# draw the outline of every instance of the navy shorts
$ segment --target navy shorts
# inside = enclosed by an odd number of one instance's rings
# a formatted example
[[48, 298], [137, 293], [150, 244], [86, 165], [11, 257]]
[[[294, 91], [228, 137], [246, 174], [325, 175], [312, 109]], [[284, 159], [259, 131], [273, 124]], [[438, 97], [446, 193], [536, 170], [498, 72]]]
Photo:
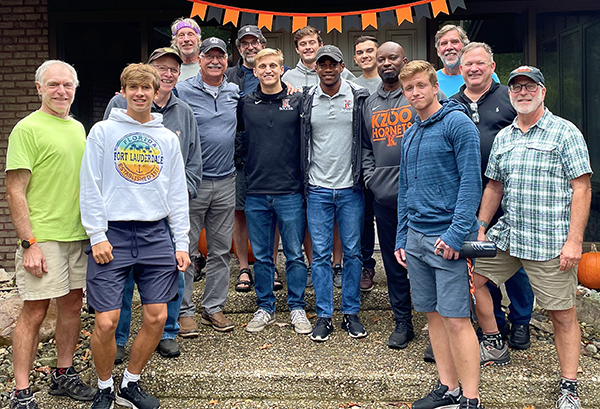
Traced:
[[130, 221], [126, 222], [109, 222], [106, 235], [113, 248], [112, 252], [114, 259], [108, 263], [100, 265], [94, 261], [90, 245], [85, 249], [88, 256], [88, 265], [86, 282], [88, 303], [95, 311], [104, 312], [120, 309], [122, 305], [123, 290], [130, 271], [133, 267], [134, 280], [138, 286], [142, 304], [151, 304], [166, 303], [176, 298], [178, 291], [178, 273], [174, 247], [166, 219], [153, 222]]
[[[447, 260], [440, 256], [434, 254], [434, 245], [439, 236], [426, 236], [414, 230], [409, 228], [407, 236], [406, 253], [407, 263], [413, 306], [416, 311], [425, 313], [437, 311], [443, 317], [461, 318], [470, 317], [470, 293], [469, 280], [466, 260], [462, 259], [454, 260]], [[477, 232], [467, 235], [466, 240], [476, 240]]]

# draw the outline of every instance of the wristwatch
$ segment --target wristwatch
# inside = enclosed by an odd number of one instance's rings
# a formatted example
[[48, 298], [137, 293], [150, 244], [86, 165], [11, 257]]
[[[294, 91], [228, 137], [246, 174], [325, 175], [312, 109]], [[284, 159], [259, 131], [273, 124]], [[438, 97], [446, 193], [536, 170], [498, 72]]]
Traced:
[[22, 246], [24, 249], [28, 249], [29, 247], [35, 243], [36, 243], [36, 239], [34, 238], [30, 238], [32, 239], [28, 239], [20, 240], [18, 241], [18, 245]]
[[488, 230], [489, 224], [482, 220], [478, 220], [479, 227], [480, 226], [484, 227], [484, 229]]

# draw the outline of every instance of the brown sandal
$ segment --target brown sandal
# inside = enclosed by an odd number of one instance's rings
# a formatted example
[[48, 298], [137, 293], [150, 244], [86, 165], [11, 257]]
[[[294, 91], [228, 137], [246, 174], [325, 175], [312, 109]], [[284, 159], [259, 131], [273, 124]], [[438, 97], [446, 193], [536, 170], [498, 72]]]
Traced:
[[[252, 288], [253, 281], [253, 277], [251, 272], [249, 268], [245, 268], [240, 270], [235, 287], [235, 291], [238, 292], [250, 292]], [[249, 278], [249, 280], [241, 280], [240, 278], [242, 274], [247, 274]]]
[[279, 274], [277, 268], [275, 268], [275, 274], [273, 290], [276, 291], [282, 290], [283, 289], [283, 285], [281, 280], [279, 278]]

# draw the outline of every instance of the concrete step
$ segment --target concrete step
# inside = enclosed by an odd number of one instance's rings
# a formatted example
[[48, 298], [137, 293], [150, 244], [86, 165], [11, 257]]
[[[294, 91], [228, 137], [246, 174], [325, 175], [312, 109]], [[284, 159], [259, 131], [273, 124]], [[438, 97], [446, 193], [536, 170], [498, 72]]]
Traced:
[[[391, 311], [372, 310], [361, 312], [360, 317], [369, 334], [367, 338], [356, 340], [340, 329], [341, 317], [337, 312], [334, 317], [335, 330], [328, 342], [314, 343], [308, 337], [296, 334], [290, 326], [288, 313], [277, 313], [277, 323], [256, 334], [248, 334], [242, 327], [252, 318], [250, 313], [229, 315], [236, 325], [232, 333], [220, 333], [207, 326], [201, 326], [200, 335], [197, 339], [178, 339], [183, 353], [178, 358], [166, 359], [154, 354], [143, 373], [142, 382], [149, 392], [160, 398], [163, 408], [361, 408], [406, 407], [400, 404], [413, 401], [428, 393], [435, 384], [437, 377], [435, 365], [423, 362], [422, 355], [429, 338], [419, 330], [425, 325], [425, 316], [416, 313], [417, 339], [404, 350], [391, 350], [385, 344], [394, 327]], [[552, 344], [533, 340], [531, 348], [523, 352], [512, 351], [512, 361], [508, 366], [482, 368], [481, 373], [481, 397], [486, 409], [524, 408], [532, 405], [536, 408], [553, 408], [559, 374], [558, 358]], [[585, 409], [600, 408], [600, 361], [587, 357], [581, 357], [580, 392]], [[44, 408], [76, 408], [89, 406], [47, 396], [43, 392], [38, 396]], [[134, 311], [134, 334], [140, 324], [140, 308]], [[114, 376], [119, 381], [125, 368], [124, 364], [115, 368]]]

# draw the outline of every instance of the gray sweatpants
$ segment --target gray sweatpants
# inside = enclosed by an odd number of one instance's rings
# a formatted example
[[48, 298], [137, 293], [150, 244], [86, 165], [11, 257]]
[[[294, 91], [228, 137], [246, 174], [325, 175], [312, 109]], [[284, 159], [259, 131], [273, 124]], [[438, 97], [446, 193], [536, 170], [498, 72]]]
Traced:
[[[208, 253], [207, 257], [205, 290], [202, 301], [202, 306], [208, 314], [213, 314], [222, 310], [226, 301], [230, 277], [230, 252], [234, 220], [236, 181], [235, 174], [225, 178], [216, 180], [204, 179], [197, 191], [197, 197], [190, 200], [189, 206], [190, 226], [190, 254], [195, 254], [201, 230], [205, 227]], [[194, 316], [196, 308], [192, 300], [192, 296], [194, 280], [194, 266], [190, 265], [185, 274], [185, 289], [179, 317]]]

